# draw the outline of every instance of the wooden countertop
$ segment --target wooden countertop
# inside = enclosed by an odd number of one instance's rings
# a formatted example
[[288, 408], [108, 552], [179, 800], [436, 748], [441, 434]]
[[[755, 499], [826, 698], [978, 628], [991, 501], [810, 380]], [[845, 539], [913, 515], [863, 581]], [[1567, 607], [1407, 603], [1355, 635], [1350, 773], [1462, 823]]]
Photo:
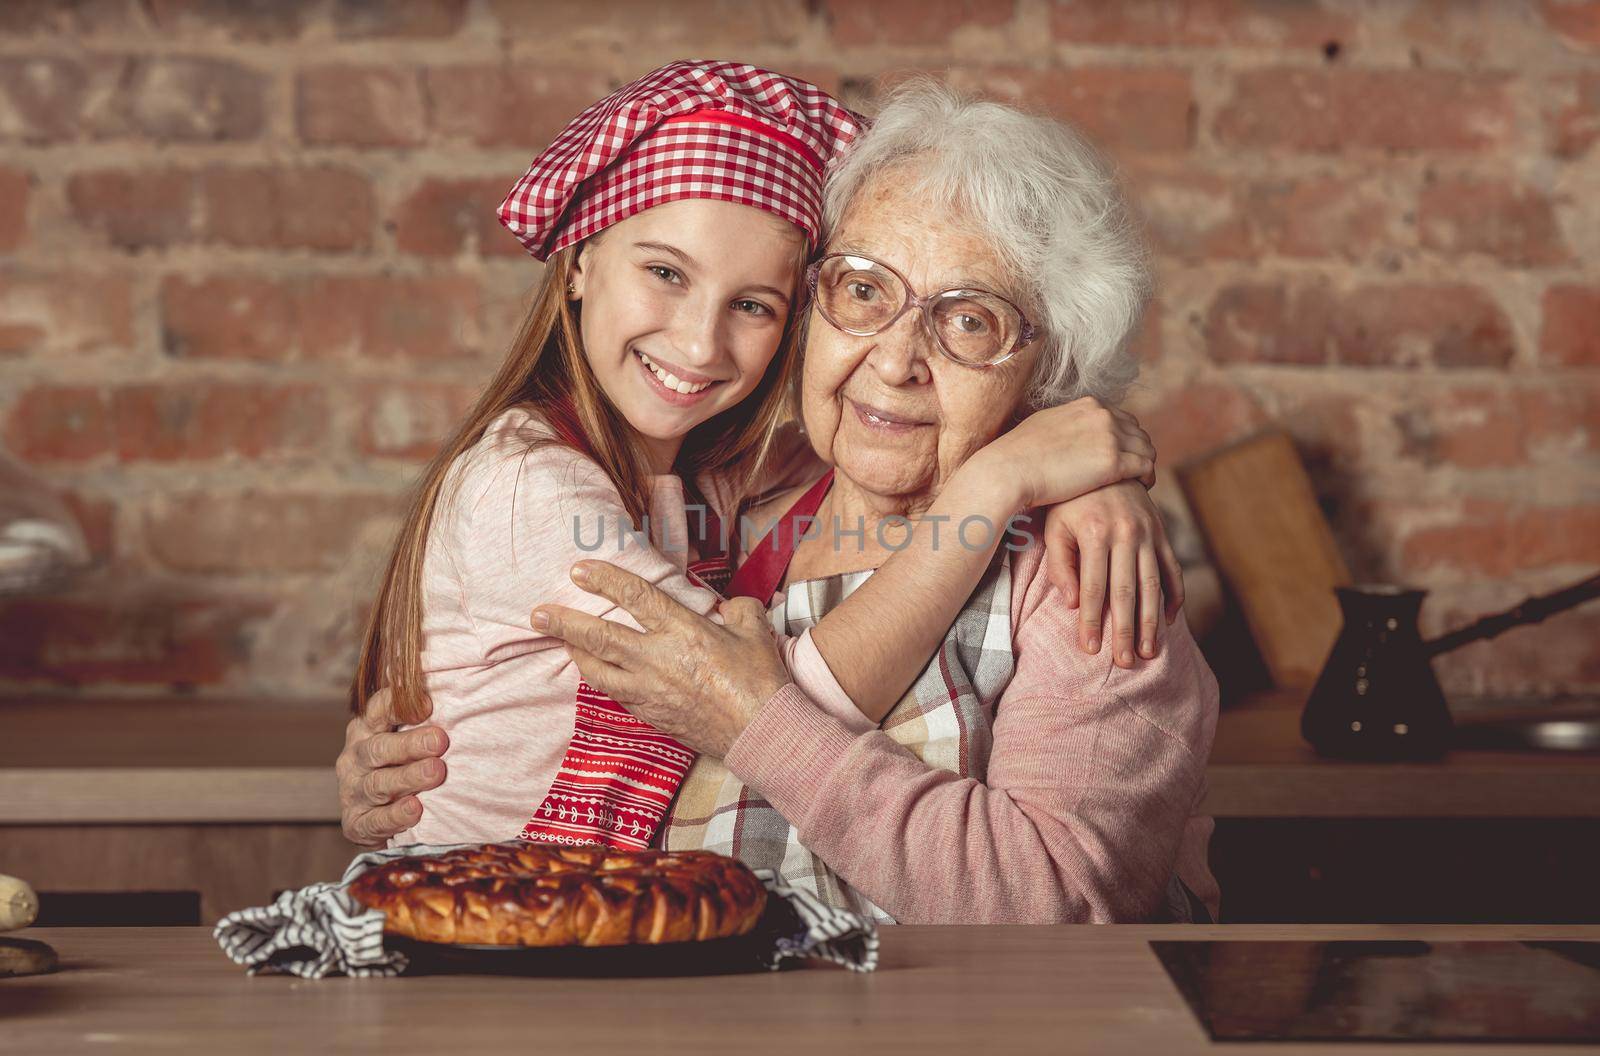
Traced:
[[[781, 973], [689, 978], [564, 979], [450, 975], [309, 981], [280, 976], [251, 978], [224, 958], [207, 929], [34, 929], [16, 934], [53, 944], [64, 967], [54, 975], [0, 981], [0, 1036], [13, 1051], [66, 1053], [79, 1051], [280, 1053], [360, 1050], [379, 1052], [493, 1052], [529, 1050], [593, 1053], [853, 1052], [916, 1053], [1163, 1053], [1233, 1052], [1257, 1055], [1327, 1051], [1326, 1046], [1272, 1043], [1212, 1044], [1148, 946], [1148, 940], [1524, 939], [1600, 940], [1600, 926], [1149, 926], [1119, 925], [1031, 927], [886, 927], [879, 972], [864, 976], [828, 966]], [[1548, 1046], [1363, 1043], [1363, 1053], [1547, 1053]]]
[[0, 738], [0, 803], [6, 804], [5, 823], [228, 822], [337, 822], [339, 814], [333, 763], [342, 747], [347, 714], [336, 701], [263, 701], [182, 697], [144, 698], [38, 698], [0, 701], [0, 724], [17, 735]]
[[1320, 758], [1301, 737], [1299, 728], [1301, 697], [1279, 693], [1256, 698], [1247, 705], [1221, 713], [1208, 770], [1209, 792], [1202, 809], [1216, 817], [1497, 817], [1600, 818], [1600, 753], [1457, 750], [1434, 762], [1365, 763]]
[[[10, 824], [60, 824], [106, 822], [333, 822], [339, 817], [332, 764], [343, 743], [344, 709], [335, 701], [277, 702], [183, 698], [137, 699], [27, 698], [0, 702], [0, 722], [10, 735], [0, 739], [0, 796]], [[1299, 698], [1277, 693], [1222, 712], [1209, 770], [1209, 793], [1202, 809], [1216, 817], [1493, 817], [1600, 818], [1600, 754], [1459, 751], [1432, 763], [1356, 763], [1319, 759], [1298, 736]]]

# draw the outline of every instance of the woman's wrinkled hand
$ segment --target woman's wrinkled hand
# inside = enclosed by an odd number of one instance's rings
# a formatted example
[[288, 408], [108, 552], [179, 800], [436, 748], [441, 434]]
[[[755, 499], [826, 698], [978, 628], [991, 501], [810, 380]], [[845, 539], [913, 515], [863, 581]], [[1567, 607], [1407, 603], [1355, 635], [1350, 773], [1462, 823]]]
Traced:
[[1124, 481], [1049, 508], [1045, 522], [1046, 564], [1051, 580], [1080, 614], [1080, 647], [1089, 654], [1100, 650], [1106, 601], [1109, 595], [1114, 663], [1123, 668], [1133, 668], [1136, 628], [1140, 657], [1156, 656], [1158, 622], [1165, 598], [1166, 623], [1174, 621], [1184, 601], [1183, 571], [1169, 542], [1161, 515], [1142, 482]]
[[440, 757], [448, 747], [448, 736], [438, 726], [423, 726], [396, 732], [388, 689], [381, 689], [364, 703], [362, 714], [351, 719], [347, 725], [345, 743], [335, 765], [340, 798], [342, 827], [345, 837], [354, 844], [368, 848], [384, 847], [389, 838], [416, 824], [423, 810], [416, 794], [440, 786], [446, 778], [446, 765]]
[[1066, 404], [1037, 411], [986, 445], [973, 456], [984, 474], [994, 474], [1010, 482], [1015, 491], [1019, 510], [1065, 502], [1126, 479], [1141, 481], [1147, 486], [1154, 486], [1156, 448], [1133, 415], [1088, 395]]
[[608, 562], [593, 560], [576, 563], [571, 574], [576, 585], [628, 611], [644, 631], [562, 606], [540, 605], [532, 611], [533, 629], [563, 639], [584, 680], [663, 733], [700, 752], [722, 758], [762, 705], [790, 681], [763, 606], [752, 598], [737, 598], [720, 603], [721, 625], [688, 609], [647, 581]]

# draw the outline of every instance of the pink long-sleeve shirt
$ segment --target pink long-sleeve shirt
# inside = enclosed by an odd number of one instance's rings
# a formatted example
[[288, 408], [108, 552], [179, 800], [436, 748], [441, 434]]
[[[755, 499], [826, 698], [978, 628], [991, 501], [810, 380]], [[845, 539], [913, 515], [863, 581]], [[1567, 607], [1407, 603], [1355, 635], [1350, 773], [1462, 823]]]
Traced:
[[[564, 445], [529, 446], [552, 433], [542, 419], [521, 406], [499, 415], [479, 442], [452, 465], [427, 541], [422, 578], [422, 666], [435, 722], [449, 734], [446, 782], [419, 796], [424, 811], [416, 825], [390, 838], [390, 845], [515, 839], [549, 790], [573, 731], [579, 673], [557, 638], [537, 632], [530, 624], [531, 609], [540, 602], [562, 605], [641, 629], [626, 611], [574, 585], [568, 571], [576, 561], [588, 558], [608, 560], [638, 575], [697, 613], [714, 615], [717, 596], [687, 579], [689, 524], [682, 479], [669, 474], [654, 477], [650, 547], [631, 538], [619, 549], [619, 524], [631, 524], [617, 489], [595, 463]], [[784, 660], [796, 683], [836, 707], [853, 709], [807, 634], [779, 638]], [[701, 479], [702, 491], [721, 495], [720, 482]], [[799, 452], [791, 436], [780, 454]], [[769, 484], [785, 486], [789, 478], [778, 475]]]

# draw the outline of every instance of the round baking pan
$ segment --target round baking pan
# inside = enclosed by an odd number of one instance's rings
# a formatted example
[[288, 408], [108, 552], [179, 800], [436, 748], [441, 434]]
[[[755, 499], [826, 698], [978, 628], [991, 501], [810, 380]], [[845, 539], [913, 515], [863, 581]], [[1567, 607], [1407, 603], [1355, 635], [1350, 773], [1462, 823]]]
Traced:
[[804, 929], [797, 915], [783, 899], [769, 894], [765, 909], [755, 928], [746, 935], [714, 940], [598, 947], [529, 947], [432, 943], [386, 934], [385, 946], [405, 953], [411, 959], [405, 975], [457, 973], [565, 977], [636, 977], [733, 974], [764, 971], [780, 937], [792, 936]]

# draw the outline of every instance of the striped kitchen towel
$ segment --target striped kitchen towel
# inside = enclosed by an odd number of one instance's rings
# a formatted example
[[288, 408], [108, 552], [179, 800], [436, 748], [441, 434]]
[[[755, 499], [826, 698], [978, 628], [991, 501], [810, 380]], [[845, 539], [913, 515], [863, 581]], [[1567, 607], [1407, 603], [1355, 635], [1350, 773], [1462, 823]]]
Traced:
[[[398, 857], [437, 854], [476, 844], [406, 845], [359, 854], [350, 864], [339, 882], [324, 882], [281, 893], [271, 905], [241, 909], [220, 919], [213, 932], [225, 955], [253, 975], [287, 973], [306, 978], [318, 978], [337, 973], [356, 977], [397, 975], [405, 971], [409, 959], [399, 950], [386, 949], [383, 939], [384, 913], [358, 903], [349, 893], [350, 882], [371, 867]], [[771, 869], [753, 870], [770, 892], [786, 901], [800, 922], [793, 934], [777, 936], [772, 950], [766, 955], [766, 967], [776, 971], [784, 961], [799, 958], [821, 959], [862, 973], [876, 969], [879, 943], [876, 924], [868, 918], [823, 903], [807, 891], [793, 888]]]

